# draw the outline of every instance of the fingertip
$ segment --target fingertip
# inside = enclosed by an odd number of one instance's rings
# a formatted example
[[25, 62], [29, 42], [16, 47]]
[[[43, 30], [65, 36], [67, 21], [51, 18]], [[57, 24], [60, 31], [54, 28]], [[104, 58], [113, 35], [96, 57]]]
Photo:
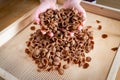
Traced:
[[41, 30], [41, 31], [43, 35], [47, 33], [46, 32], [45, 30]]
[[59, 7], [55, 5], [51, 8], [53, 8], [53, 10], [59, 9], [57, 8]]
[[48, 35], [51, 37], [53, 37], [55, 35], [51, 32], [50, 31]]
[[78, 14], [78, 10], [76, 9], [75, 8], [75, 13]]
[[80, 32], [83, 28], [83, 26], [81, 24], [79, 27], [78, 25], [78, 29]]
[[84, 26], [86, 22], [86, 21], [85, 19], [82, 23], [82, 26]]
[[70, 32], [70, 37], [73, 37], [74, 36], [74, 32]]
[[39, 24], [40, 20], [37, 16], [34, 20], [37, 24]]
[[85, 20], [86, 18], [86, 12], [83, 12], [82, 14], [84, 18]]

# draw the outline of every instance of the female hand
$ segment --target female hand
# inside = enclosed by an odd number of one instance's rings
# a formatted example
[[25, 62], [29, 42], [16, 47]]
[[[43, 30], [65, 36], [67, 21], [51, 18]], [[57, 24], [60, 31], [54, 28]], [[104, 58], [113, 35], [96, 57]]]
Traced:
[[[56, 6], [56, 0], [41, 0], [41, 3], [36, 11], [34, 15], [34, 20], [38, 25], [40, 21], [39, 17], [39, 14], [46, 11], [46, 10], [50, 8], [54, 9], [58, 8]], [[48, 34], [50, 37], [54, 36], [54, 34], [52, 32]], [[45, 34], [47, 33], [43, 30], [40, 31], [44, 34]]]
[[[63, 8], [74, 8], [82, 15], [84, 20], [81, 24], [82, 25], [78, 26], [78, 30], [81, 30], [84, 25], [86, 21], [85, 18], [86, 20], [86, 13], [84, 9], [80, 4], [81, 0], [66, 0], [63, 5]], [[74, 33], [72, 32], [70, 32], [71, 37], [74, 36]]]
[[[86, 18], [86, 13], [84, 9], [80, 4], [81, 0], [65, 0], [64, 5], [63, 3], [63, 8], [74, 8], [82, 15], [84, 19]], [[84, 25], [85, 21], [86, 20], [84, 20], [82, 24], [82, 27]]]
[[41, 0], [41, 3], [36, 11], [34, 15], [34, 19], [37, 24], [39, 24], [40, 20], [39, 18], [39, 14], [46, 11], [46, 10], [50, 8], [55, 9], [56, 9], [56, 5], [54, 4], [56, 4], [56, 0]]

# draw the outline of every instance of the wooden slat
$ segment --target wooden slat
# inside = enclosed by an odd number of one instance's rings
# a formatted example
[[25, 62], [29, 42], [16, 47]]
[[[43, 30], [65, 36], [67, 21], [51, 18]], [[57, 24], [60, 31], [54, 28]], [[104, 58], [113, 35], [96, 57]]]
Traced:
[[93, 4], [89, 2], [83, 1], [82, 0], [81, 4], [86, 11], [94, 13], [100, 15], [110, 18], [118, 20], [120, 20], [120, 10], [118, 9], [113, 8], [106, 6], [105, 6], [98, 4]]
[[115, 80], [120, 80], [120, 65], [119, 67], [119, 71], [118, 69], [117, 75]]
[[120, 9], [120, 0], [96, 0], [96, 3], [108, 6]]
[[120, 46], [117, 52], [112, 65], [110, 71], [108, 75], [107, 80], [115, 80], [116, 78], [116, 76], [120, 66]]

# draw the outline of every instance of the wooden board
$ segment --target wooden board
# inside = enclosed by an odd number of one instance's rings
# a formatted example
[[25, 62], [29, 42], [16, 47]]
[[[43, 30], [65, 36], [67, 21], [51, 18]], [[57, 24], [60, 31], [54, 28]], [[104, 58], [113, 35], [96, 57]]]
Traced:
[[117, 73], [116, 80], [119, 80], [120, 78], [120, 66], [119, 69]]
[[[87, 69], [77, 68], [79, 67], [72, 65], [69, 69], [65, 71], [65, 75], [63, 76], [58, 75], [57, 72], [52, 72], [50, 73], [46, 72], [42, 72], [40, 73], [36, 71], [37, 67], [34, 63], [31, 58], [28, 57], [28, 55], [26, 55], [24, 51], [25, 47], [26, 47], [25, 42], [28, 38], [31, 32], [34, 32], [30, 30], [30, 26], [34, 24], [27, 25], [30, 23], [29, 18], [26, 19], [22, 22], [15, 22], [16, 24], [12, 23], [14, 24], [13, 27], [16, 27], [15, 30], [18, 28], [18, 29], [23, 26], [27, 26], [25, 29], [23, 28], [18, 31], [20, 33], [15, 32], [15, 36], [7, 42], [8, 43], [2, 44], [2, 46], [0, 48], [0, 68], [5, 71], [2, 72], [5, 74], [4, 72], [8, 72], [7, 73], [6, 75], [10, 75], [11, 76], [7, 77], [4, 75], [2, 76], [7, 80], [9, 80], [9, 77], [12, 79], [17, 80], [15, 79], [26, 80], [34, 80], [38, 79], [43, 80], [43, 79], [48, 80], [53, 80], [51, 79], [58, 80], [80, 80], [115, 80], [113, 79], [108, 79], [109, 75], [113, 70], [114, 73], [117, 69], [114, 68], [113, 62], [116, 63], [115, 65], [117, 65], [116, 60], [118, 62], [119, 55], [117, 59], [116, 56], [116, 52], [112, 51], [111, 48], [119, 46], [120, 40], [120, 26], [119, 28], [120, 23], [119, 21], [108, 18], [90, 13], [88, 11], [87, 16], [87, 21], [86, 25], [90, 25], [93, 26], [94, 35], [95, 39], [95, 47], [93, 51], [88, 54], [88, 55], [92, 57], [92, 62], [90, 63], [90, 67]], [[102, 22], [100, 23], [103, 27], [104, 28], [100, 31], [97, 30], [98, 23], [97, 25], [96, 20], [100, 20]], [[102, 33], [108, 34], [108, 38], [104, 39], [101, 38], [101, 34], [104, 34]], [[0, 39], [4, 38], [5, 40], [4, 36], [0, 37]], [[111, 65], [112, 67], [114, 69], [111, 69]], [[6, 31], [2, 32], [3, 33]], [[116, 74], [115, 72], [114, 75]], [[27, 23], [26, 21], [27, 19]], [[0, 43], [2, 43], [1, 41]]]
[[119, 60], [120, 62], [120, 46], [116, 54], [112, 64], [108, 75], [107, 80], [117, 80], [117, 77], [120, 73], [117, 73], [119, 69], [120, 65]]
[[96, 0], [96, 3], [109, 6], [112, 7], [120, 9], [120, 0], [114, 0], [116, 1], [112, 0]]

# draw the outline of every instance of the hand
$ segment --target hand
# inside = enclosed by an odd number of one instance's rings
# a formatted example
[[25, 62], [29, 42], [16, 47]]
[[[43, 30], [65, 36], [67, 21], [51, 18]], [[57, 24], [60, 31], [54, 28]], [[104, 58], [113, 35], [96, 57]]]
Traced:
[[[83, 16], [84, 20], [80, 26], [78, 26], [78, 30], [80, 30], [81, 32], [81, 30], [84, 25], [86, 21], [85, 18], [86, 20], [86, 13], [83, 7], [79, 4], [81, 1], [82, 0], [66, 0], [63, 5], [63, 8], [74, 8]], [[70, 32], [70, 36], [73, 37], [74, 35], [74, 33], [72, 32]]]
[[56, 4], [56, 0], [41, 0], [41, 3], [36, 11], [34, 15], [34, 19], [37, 24], [39, 24], [40, 20], [39, 18], [39, 14], [46, 11], [46, 10], [50, 8], [55, 9], [56, 9], [56, 5], [54, 4]]
[[[41, 0], [41, 3], [36, 11], [34, 15], [34, 20], [38, 25], [40, 21], [39, 16], [39, 14], [46, 11], [46, 10], [50, 8], [55, 9], [57, 8], [55, 4], [56, 4], [56, 0]], [[54, 36], [54, 34], [52, 32], [48, 34], [50, 37]], [[40, 31], [44, 34], [45, 34], [47, 33], [43, 30]]]

